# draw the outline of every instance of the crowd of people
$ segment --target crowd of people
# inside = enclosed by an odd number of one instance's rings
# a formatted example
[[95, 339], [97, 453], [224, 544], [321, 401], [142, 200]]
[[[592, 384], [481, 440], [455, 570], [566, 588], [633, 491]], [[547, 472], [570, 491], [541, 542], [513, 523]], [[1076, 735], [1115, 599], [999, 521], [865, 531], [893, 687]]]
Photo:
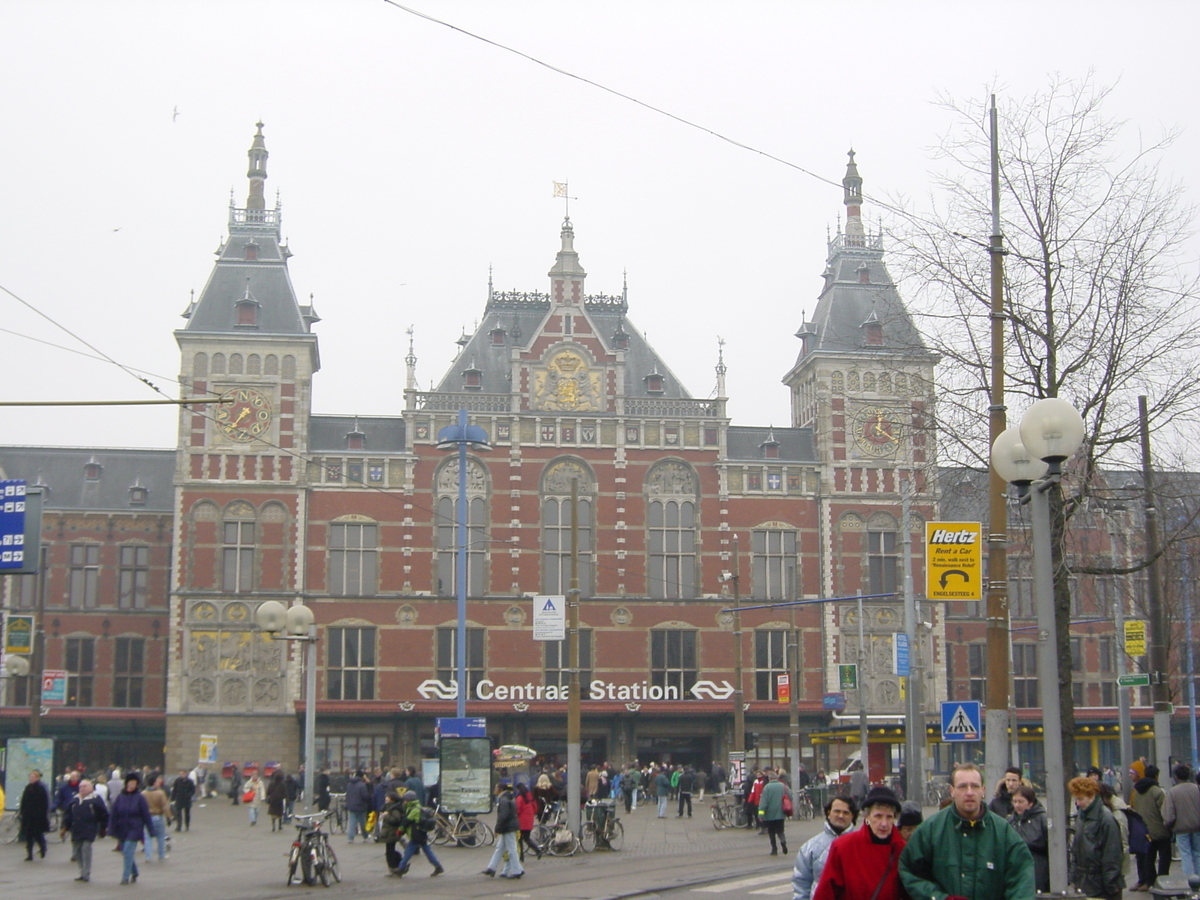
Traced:
[[41, 771], [31, 771], [15, 812], [19, 821], [18, 840], [25, 844], [27, 862], [33, 862], [35, 848], [41, 860], [47, 853], [46, 833], [53, 832], [52, 817], [57, 817], [59, 838], [71, 837], [71, 861], [78, 863], [77, 881], [90, 882], [95, 840], [107, 838], [115, 839], [114, 851], [123, 853], [122, 885], [132, 884], [138, 880], [137, 852], [140, 844], [146, 861], [166, 859], [170, 826], [174, 821], [177, 831], [190, 829], [192, 803], [197, 794], [197, 779], [203, 784], [203, 775], [182, 770], [167, 788], [163, 774], [149, 769], [125, 771], [113, 766], [89, 779], [80, 768], [67, 771], [53, 784], [43, 779]]

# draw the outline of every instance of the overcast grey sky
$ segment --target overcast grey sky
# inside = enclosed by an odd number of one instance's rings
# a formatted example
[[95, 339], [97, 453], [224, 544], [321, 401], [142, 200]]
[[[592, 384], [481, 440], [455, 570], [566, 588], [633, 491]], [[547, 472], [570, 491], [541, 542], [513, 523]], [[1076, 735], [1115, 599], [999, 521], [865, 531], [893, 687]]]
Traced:
[[[730, 413], [737, 424], [788, 424], [787, 392], [779, 380], [795, 360], [802, 311], [815, 307], [828, 229], [837, 226], [846, 151], [853, 144], [868, 195], [907, 197], [917, 209], [928, 206], [933, 145], [952, 122], [932, 101], [938, 92], [979, 97], [994, 80], [1011, 97], [1044, 88], [1049, 72], [1118, 84], [1107, 109], [1130, 123], [1129, 140], [1179, 124], [1184, 135], [1162, 159], [1165, 173], [1184, 182], [1193, 200], [1200, 149], [1199, 70], [1186, 39], [1200, 26], [1200, 3], [1010, 2], [1001, 6], [955, 2], [575, 2], [411, 0], [414, 8], [670, 111], [830, 179], [834, 186], [377, 0], [153, 0], [8, 0], [0, 11], [0, 124], [0, 285], [125, 365], [150, 371], [149, 379], [173, 396], [179, 356], [173, 336], [191, 291], [202, 289], [225, 227], [230, 187], [243, 204], [247, 147], [261, 117], [270, 154], [268, 197], [280, 190], [295, 289], [317, 305], [322, 368], [313, 381], [317, 413], [399, 414], [403, 405], [405, 328], [414, 325], [420, 386], [436, 382], [454, 359], [454, 340], [482, 314], [490, 265], [498, 289], [546, 290], [564, 208], [550, 182], [569, 180], [577, 246], [591, 293], [616, 293], [627, 269], [631, 317], [695, 397], [713, 393], [718, 334], [725, 338]], [[31, 342], [30, 338], [91, 352], [6, 294], [0, 294], [0, 396], [12, 400], [151, 399], [154, 392], [111, 364]], [[173, 409], [0, 410], [0, 443], [171, 447], [176, 441]], [[863, 211], [873, 228], [883, 212], [868, 202]]]

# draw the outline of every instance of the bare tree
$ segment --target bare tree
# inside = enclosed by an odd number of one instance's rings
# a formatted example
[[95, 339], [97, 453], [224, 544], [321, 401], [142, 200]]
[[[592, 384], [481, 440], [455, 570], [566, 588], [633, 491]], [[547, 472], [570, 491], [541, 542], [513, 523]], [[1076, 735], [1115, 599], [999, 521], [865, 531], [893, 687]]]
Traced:
[[[1088, 426], [1085, 446], [1069, 465], [1066, 482], [1051, 494], [1058, 658], [1070, 659], [1070, 585], [1066, 549], [1071, 518], [1087, 496], [1101, 467], [1130, 462], [1138, 446], [1137, 395], [1149, 396], [1151, 427], [1161, 436], [1196, 424], [1200, 410], [1200, 333], [1192, 309], [1198, 281], [1181, 260], [1193, 231], [1195, 209], [1181, 199], [1181, 188], [1162, 179], [1157, 162], [1175, 134], [1129, 149], [1123, 125], [1106, 117], [1102, 108], [1111, 90], [1095, 85], [1090, 75], [1082, 80], [1054, 79], [1043, 93], [1000, 102], [1001, 210], [1008, 255], [1005, 262], [1006, 380], [1011, 425], [1029, 401], [1060, 396], [1079, 408]], [[955, 121], [938, 149], [949, 170], [940, 179], [931, 214], [911, 219], [896, 238], [918, 323], [933, 349], [942, 354], [935, 419], [943, 462], [986, 468], [988, 463], [989, 345], [990, 284], [986, 244], [990, 229], [987, 94], [978, 101], [939, 100]], [[1069, 666], [1060, 676], [1065, 772], [1074, 771], [1074, 713]]]

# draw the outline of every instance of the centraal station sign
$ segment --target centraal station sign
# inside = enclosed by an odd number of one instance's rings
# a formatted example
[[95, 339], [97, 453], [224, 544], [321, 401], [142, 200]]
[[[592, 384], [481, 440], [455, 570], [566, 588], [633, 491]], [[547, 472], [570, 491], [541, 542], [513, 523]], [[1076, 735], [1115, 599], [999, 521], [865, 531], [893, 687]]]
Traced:
[[[678, 685], [652, 685], [644, 681], [631, 684], [617, 684], [597, 679], [586, 686], [584, 699], [625, 701], [686, 700]], [[483, 701], [565, 701], [569, 699], [569, 685], [499, 684], [487, 678], [477, 682], [473, 699]], [[706, 700], [725, 700], [731, 698], [735, 690], [728, 681], [717, 683], [702, 679], [694, 683], [688, 692], [690, 698]], [[457, 682], [429, 679], [418, 685], [417, 692], [422, 698], [432, 700], [456, 700], [458, 695]]]

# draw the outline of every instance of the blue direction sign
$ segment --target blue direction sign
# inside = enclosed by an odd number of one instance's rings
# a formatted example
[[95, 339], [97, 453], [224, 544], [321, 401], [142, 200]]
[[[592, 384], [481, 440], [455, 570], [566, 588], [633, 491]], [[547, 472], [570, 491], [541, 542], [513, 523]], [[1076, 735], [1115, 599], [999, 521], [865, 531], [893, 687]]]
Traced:
[[942, 740], [950, 742], [955, 741], [961, 742], [976, 741], [982, 740], [981, 717], [981, 701], [965, 701], [942, 701], [941, 708]]
[[468, 717], [464, 718], [437, 718], [435, 724], [439, 738], [449, 737], [466, 738], [486, 737], [486, 718], [480, 717]]
[[901, 677], [908, 677], [910, 673], [910, 650], [908, 636], [905, 632], [894, 634], [893, 645], [894, 674]]
[[0, 485], [0, 569], [19, 569], [25, 564], [25, 546], [26, 482], [22, 480], [1, 480]]
[[823, 710], [841, 711], [846, 709], [846, 696], [844, 692], [827, 692], [822, 695]]

